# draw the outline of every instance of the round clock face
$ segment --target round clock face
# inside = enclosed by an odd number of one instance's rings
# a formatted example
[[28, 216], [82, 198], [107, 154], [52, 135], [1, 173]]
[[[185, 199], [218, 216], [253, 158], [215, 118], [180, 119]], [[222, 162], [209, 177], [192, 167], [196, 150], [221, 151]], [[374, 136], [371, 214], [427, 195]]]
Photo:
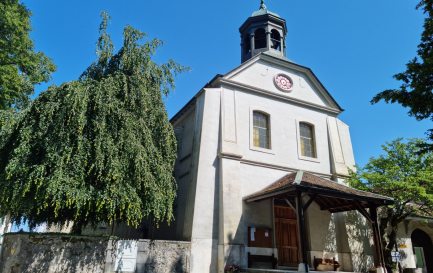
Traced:
[[277, 88], [284, 92], [289, 92], [291, 91], [293, 86], [293, 82], [291, 78], [289, 76], [282, 74], [277, 74], [274, 78], [274, 82]]

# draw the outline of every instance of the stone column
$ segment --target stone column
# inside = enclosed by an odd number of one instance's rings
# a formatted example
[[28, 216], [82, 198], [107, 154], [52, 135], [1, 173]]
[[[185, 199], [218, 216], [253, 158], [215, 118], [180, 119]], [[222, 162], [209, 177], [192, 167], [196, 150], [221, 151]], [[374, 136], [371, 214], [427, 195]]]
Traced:
[[251, 52], [251, 57], [253, 53], [253, 52], [255, 49], [255, 43], [254, 38], [255, 40], [255, 34], [253, 33], [250, 34], [250, 40], [251, 38], [250, 42]]
[[266, 33], [266, 43], [267, 43], [266, 47], [268, 51], [271, 49], [271, 33], [272, 32], [268, 31]]

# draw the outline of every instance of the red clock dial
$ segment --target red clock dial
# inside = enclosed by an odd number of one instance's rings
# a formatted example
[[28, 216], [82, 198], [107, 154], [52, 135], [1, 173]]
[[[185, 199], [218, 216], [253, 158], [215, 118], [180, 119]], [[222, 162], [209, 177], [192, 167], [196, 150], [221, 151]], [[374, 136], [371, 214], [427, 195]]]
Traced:
[[293, 82], [291, 78], [289, 76], [282, 74], [277, 74], [274, 78], [274, 82], [277, 88], [284, 92], [289, 92], [291, 91], [293, 86]]

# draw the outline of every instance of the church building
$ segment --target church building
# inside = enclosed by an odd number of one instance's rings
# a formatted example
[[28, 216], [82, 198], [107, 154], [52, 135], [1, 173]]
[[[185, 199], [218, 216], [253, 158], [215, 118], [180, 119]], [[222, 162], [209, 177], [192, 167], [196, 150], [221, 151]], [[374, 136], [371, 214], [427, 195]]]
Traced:
[[[174, 222], [169, 226], [162, 225], [156, 228], [148, 218], [137, 230], [122, 223], [110, 226], [103, 222], [97, 228], [90, 226], [82, 232], [88, 236], [117, 235], [116, 240], [110, 241], [105, 252], [100, 243], [95, 247], [84, 247], [81, 240], [62, 241], [55, 246], [51, 238], [45, 244], [39, 243], [43, 236], [36, 235], [25, 249], [25, 241], [14, 239], [32, 235], [19, 234], [5, 238], [0, 262], [6, 260], [13, 273], [26, 265], [14, 264], [23, 256], [30, 268], [40, 269], [40, 264], [54, 268], [75, 267], [74, 272], [87, 272], [86, 263], [92, 265], [97, 257], [97, 267], [106, 272], [159, 272], [226, 273], [239, 268], [248, 273], [278, 273], [320, 271], [361, 272], [387, 273], [378, 223], [378, 208], [394, 203], [392, 198], [354, 189], [348, 186], [346, 181], [355, 165], [349, 126], [339, 119], [343, 109], [316, 76], [311, 69], [288, 59], [286, 54], [287, 22], [277, 14], [269, 11], [262, 0], [259, 8], [239, 27], [241, 43], [240, 65], [227, 73], [215, 76], [171, 119], [177, 140], [178, 152], [174, 173], [177, 184], [177, 196], [174, 206]], [[433, 272], [433, 217], [410, 215], [398, 226], [398, 247], [394, 253], [404, 272], [423, 273]], [[42, 226], [42, 231], [70, 233], [71, 223], [68, 227]], [[10, 230], [9, 219], [0, 220], [0, 252], [2, 247], [2, 235]], [[29, 259], [31, 252], [44, 257], [39, 259]], [[80, 242], [77, 249], [71, 247], [72, 241]]]
[[191, 258], [190, 265], [192, 273], [221, 273], [233, 264], [245, 269], [268, 268], [306, 272], [314, 270], [364, 272], [371, 270], [384, 273], [384, 261], [377, 222], [377, 208], [392, 203], [391, 198], [356, 190], [345, 185], [345, 181], [355, 164], [348, 125], [338, 118], [343, 110], [309, 67], [290, 61], [286, 56], [286, 42], [287, 28], [285, 20], [275, 13], [269, 11], [262, 0], [259, 10], [253, 13], [240, 27], [241, 43], [241, 64], [226, 74], [216, 76], [185, 105], [171, 120], [178, 140], [178, 157], [175, 168], [175, 177], [178, 184], [178, 196], [175, 206], [175, 221], [167, 238], [191, 241]]
[[[269, 11], [262, 0], [259, 8], [239, 28], [241, 40], [241, 64], [226, 74], [214, 76], [171, 120], [178, 143], [178, 152], [174, 175], [177, 183], [177, 196], [174, 206], [175, 221], [169, 226], [154, 227], [151, 222], [143, 222], [143, 229], [131, 229], [122, 224], [108, 229], [106, 223], [97, 229], [89, 228], [83, 232], [88, 235], [114, 234], [122, 238], [166, 240], [187, 242], [191, 248], [186, 266], [190, 273], [223, 273], [236, 266], [249, 273], [328, 271], [361, 272], [385, 272], [385, 259], [378, 225], [377, 214], [379, 207], [394, 203], [391, 198], [350, 188], [345, 182], [355, 164], [349, 128], [339, 117], [343, 110], [311, 69], [289, 60], [286, 55], [287, 22], [277, 14]], [[398, 249], [394, 252], [400, 255], [400, 266], [408, 272], [424, 273], [433, 272], [433, 218], [411, 215], [398, 228]], [[69, 228], [48, 227], [46, 231], [69, 232]], [[9, 230], [7, 225], [0, 226], [0, 235]]]

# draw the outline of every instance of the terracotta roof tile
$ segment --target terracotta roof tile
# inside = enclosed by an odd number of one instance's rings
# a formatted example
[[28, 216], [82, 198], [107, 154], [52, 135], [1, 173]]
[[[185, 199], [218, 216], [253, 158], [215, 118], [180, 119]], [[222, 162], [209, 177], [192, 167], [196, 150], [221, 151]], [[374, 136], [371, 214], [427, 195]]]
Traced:
[[299, 171], [297, 172], [288, 174], [278, 180], [260, 191], [245, 197], [244, 200], [249, 200], [253, 199], [273, 193], [296, 188], [300, 186], [323, 189], [345, 194], [351, 195], [355, 197], [374, 199], [392, 201], [392, 198], [368, 192], [355, 189], [350, 187], [318, 176], [307, 172]]

